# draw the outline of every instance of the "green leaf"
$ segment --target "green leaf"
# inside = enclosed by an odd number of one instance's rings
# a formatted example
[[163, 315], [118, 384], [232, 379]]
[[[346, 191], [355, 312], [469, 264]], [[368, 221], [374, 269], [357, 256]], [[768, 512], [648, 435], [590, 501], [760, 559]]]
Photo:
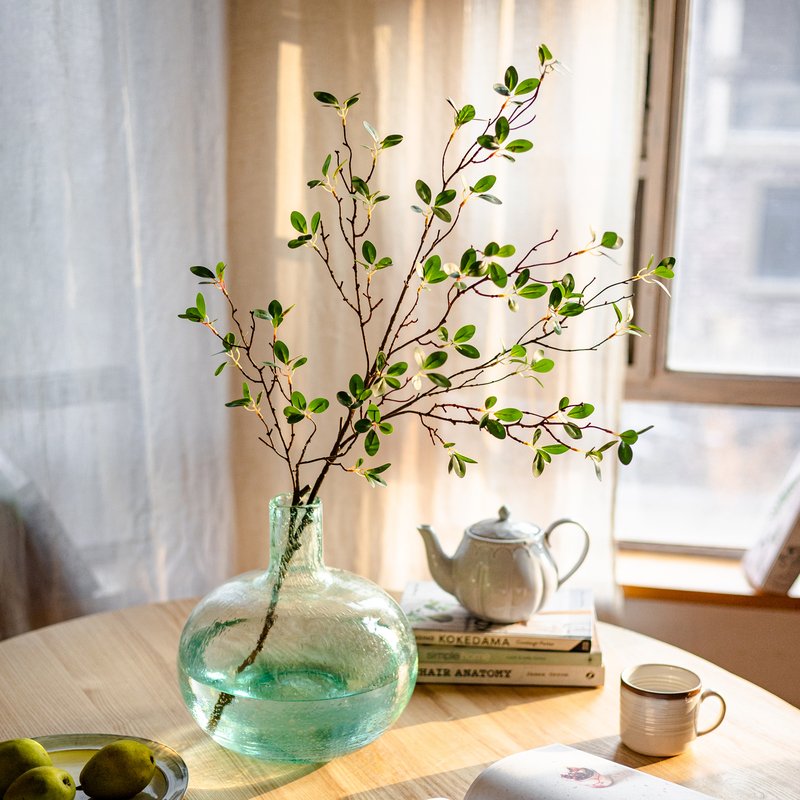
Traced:
[[304, 245], [304, 241], [300, 239], [291, 239], [286, 245], [291, 249], [298, 249]]
[[493, 187], [496, 182], [496, 177], [492, 175], [484, 176], [484, 177], [477, 181], [475, 185], [469, 188], [472, 192], [480, 194], [488, 191]]
[[631, 446], [624, 441], [619, 443], [618, 452], [618, 457], [620, 462], [625, 465], [630, 464], [633, 457], [633, 452]]
[[568, 446], [561, 444], [557, 444], [553, 445], [546, 445], [541, 449], [552, 455], [556, 455], [561, 454], [570, 450]]
[[283, 314], [283, 310], [281, 305], [278, 300], [274, 300], [269, 303], [268, 307], [268, 311], [273, 321], [273, 324], [277, 327], [276, 321], [282, 321]]
[[450, 456], [448, 467], [448, 473], [456, 472], [457, 477], [463, 478], [466, 473], [466, 465], [458, 459], [456, 455], [454, 454]]
[[372, 427], [372, 423], [369, 419], [363, 418], [356, 421], [353, 426], [356, 432], [361, 433], [365, 433], [369, 431]]
[[527, 299], [537, 299], [547, 293], [547, 285], [535, 283], [531, 283], [526, 285], [517, 292], [520, 297]]
[[581, 429], [576, 426], [568, 424], [562, 426], [565, 433], [572, 438], [577, 440], [582, 438], [582, 433]]
[[546, 373], [551, 371], [554, 367], [554, 361], [546, 358], [541, 358], [530, 365], [530, 370], [537, 373]]
[[523, 413], [519, 409], [513, 408], [504, 408], [495, 412], [495, 417], [499, 420], [505, 422], [515, 422], [521, 420], [523, 417]]
[[456, 126], [460, 127], [474, 119], [476, 113], [475, 108], [471, 105], [467, 104], [458, 111], [455, 122]]
[[638, 435], [635, 431], [631, 430], [627, 430], [619, 435], [620, 440], [626, 444], [633, 445], [638, 439]]
[[507, 138], [510, 130], [509, 121], [504, 117], [502, 116], [498, 118], [495, 124], [495, 137], [498, 142], [501, 143]]
[[559, 410], [562, 411], [568, 407], [569, 405], [569, 398], [565, 396], [560, 399], [558, 406]]
[[532, 464], [532, 472], [534, 477], [539, 477], [543, 472], [545, 468], [546, 464], [543, 455], [541, 451], [537, 451]]
[[360, 394], [364, 391], [364, 382], [360, 375], [356, 374], [353, 374], [350, 379], [349, 384], [349, 391], [354, 397], [358, 398]]
[[555, 286], [551, 291], [548, 300], [548, 304], [554, 308], [557, 308], [561, 302], [563, 298], [563, 292], [559, 286]]
[[503, 202], [493, 195], [485, 193], [479, 194], [479, 198], [484, 200], [492, 204], [499, 205]]
[[334, 106], [339, 106], [338, 100], [331, 94], [326, 92], [320, 91], [312, 93], [317, 100], [325, 105]]
[[497, 397], [491, 396], [485, 400], [484, 404], [484, 408], [488, 410], [492, 408], [497, 402]]
[[486, 428], [489, 433], [496, 438], [502, 440], [506, 438], [506, 431], [504, 426], [494, 419], [488, 419], [486, 422]]
[[573, 303], [567, 303], [560, 307], [558, 313], [565, 317], [573, 317], [582, 314], [584, 310], [584, 306], [579, 303]]
[[389, 367], [386, 374], [390, 376], [397, 376], [402, 375], [406, 372], [408, 368], [408, 364], [405, 362], [397, 362]]
[[353, 105], [358, 102], [359, 99], [358, 94], [351, 97], [346, 100], [344, 105], [346, 110]]
[[381, 414], [378, 406], [374, 404], [369, 404], [367, 411], [367, 417], [371, 422], [376, 423], [380, 422]]
[[225, 367], [227, 363], [228, 362], [222, 362], [215, 371], [214, 375], [217, 376], [222, 372]]
[[253, 309], [251, 313], [256, 318], [269, 321], [272, 320], [272, 316], [266, 311], [262, 309]]
[[666, 267], [662, 266], [658, 266], [653, 270], [653, 274], [665, 278], [670, 279], [674, 278], [674, 272], [670, 269]]
[[369, 189], [368, 186], [364, 180], [357, 176], [353, 176], [352, 181], [352, 186], [355, 192], [364, 196], [364, 197], [368, 197], [369, 193]]
[[190, 266], [190, 271], [198, 277], [205, 279], [215, 280], [216, 278], [215, 274], [211, 270], [206, 267], [202, 266]]
[[508, 89], [513, 91], [516, 86], [518, 82], [518, 75], [517, 71], [513, 66], [509, 66], [505, 73], [504, 80], [505, 85]]
[[381, 149], [387, 149], [395, 146], [399, 144], [403, 141], [402, 135], [393, 134], [386, 137], [384, 139], [381, 143]]
[[445, 209], [437, 206], [433, 206], [431, 210], [432, 210], [433, 214], [444, 222], [447, 223], [451, 222], [452, 220], [451, 214]]
[[382, 434], [386, 435], [390, 435], [393, 431], [393, 426], [389, 423], [386, 422], [378, 424], [378, 428]]
[[497, 255], [500, 258], [506, 258], [510, 257], [514, 255], [517, 249], [512, 245], [508, 244], [499, 248]]
[[366, 121], [364, 121], [363, 124], [365, 128], [376, 143], [378, 142], [378, 136], [377, 132], [373, 126]]
[[442, 206], [446, 205], [454, 200], [456, 196], [456, 192], [453, 190], [446, 190], [439, 193], [434, 201], [434, 206]]
[[196, 300], [196, 307], [201, 317], [205, 319], [206, 313], [206, 306], [204, 297], [202, 293], [198, 293]]
[[250, 401], [246, 398], [242, 398], [236, 400], [225, 403], [225, 406], [231, 408], [248, 406]]
[[307, 234], [307, 225], [305, 217], [299, 211], [293, 211], [291, 214], [291, 224], [294, 229], [303, 234]]
[[495, 92], [504, 96], [510, 96], [510, 92], [504, 84], [497, 83], [492, 86]]
[[602, 237], [601, 242], [601, 246], [610, 249], [618, 249], [623, 245], [623, 239], [613, 232], [605, 232]]
[[499, 145], [495, 138], [495, 137], [485, 134], [477, 137], [476, 141], [482, 148], [487, 149], [495, 150], [499, 149]]
[[275, 341], [274, 350], [275, 357], [283, 364], [288, 365], [290, 360], [288, 347], [281, 340]]
[[480, 358], [480, 352], [474, 346], [467, 344], [462, 345], [456, 345], [455, 348], [457, 352], [464, 356], [469, 358], [476, 359]]
[[544, 64], [546, 61], [553, 60], [553, 56], [545, 44], [541, 44], [538, 49], [540, 64]]
[[593, 405], [586, 403], [581, 403], [581, 404], [571, 409], [567, 414], [568, 417], [576, 419], [583, 419], [589, 417], [594, 412], [595, 408]]
[[332, 155], [329, 153], [323, 164], [322, 171], [323, 176], [327, 177], [328, 169], [331, 163]]
[[524, 139], [518, 139], [506, 144], [505, 149], [514, 153], [520, 153], [529, 151], [533, 146], [531, 141]]
[[337, 401], [344, 407], [349, 407], [353, 404], [353, 400], [347, 392], [341, 391], [336, 393], [336, 397]]
[[431, 373], [426, 373], [427, 377], [437, 386], [444, 388], [450, 388], [451, 384], [450, 380], [441, 374], [430, 372]]
[[493, 283], [500, 288], [504, 288], [507, 283], [507, 272], [498, 264], [493, 262], [489, 264], [489, 275]]
[[362, 255], [366, 262], [370, 264], [374, 263], [377, 254], [376, 249], [372, 242], [365, 240], [362, 245]]
[[516, 96], [529, 93], [533, 91], [538, 87], [540, 82], [539, 79], [531, 78], [522, 81], [515, 89], [514, 94]]
[[488, 257], [492, 257], [497, 254], [500, 250], [500, 246], [495, 242], [489, 242], [484, 249], [484, 256]]
[[448, 355], [444, 350], [437, 350], [425, 359], [422, 365], [422, 369], [427, 370], [435, 369], [442, 366], [447, 361]]
[[311, 225], [311, 229], [312, 233], [316, 233], [317, 229], [318, 229], [321, 217], [320, 212], [315, 212], [312, 218]]
[[477, 256], [476, 251], [472, 248], [468, 248], [462, 255], [459, 267], [461, 273], [466, 273], [477, 260]]
[[305, 419], [305, 414], [299, 409], [289, 405], [282, 410], [285, 415], [289, 424], [293, 425]]
[[293, 406], [299, 410], [304, 411], [306, 407], [306, 401], [303, 395], [298, 391], [294, 391], [291, 395], [290, 399]]
[[431, 191], [427, 184], [421, 180], [417, 180], [415, 185], [416, 191], [421, 200], [426, 204], [429, 204], [431, 200]]
[[316, 398], [309, 403], [308, 407], [308, 411], [315, 414], [322, 413], [329, 407], [329, 401], [324, 398]]
[[476, 331], [476, 326], [469, 324], [471, 325], [466, 325], [458, 329], [453, 339], [454, 343], [461, 344], [467, 342], [473, 337]]
[[365, 450], [369, 456], [374, 456], [378, 451], [380, 447], [380, 440], [378, 435], [374, 430], [370, 430], [367, 434], [364, 444]]

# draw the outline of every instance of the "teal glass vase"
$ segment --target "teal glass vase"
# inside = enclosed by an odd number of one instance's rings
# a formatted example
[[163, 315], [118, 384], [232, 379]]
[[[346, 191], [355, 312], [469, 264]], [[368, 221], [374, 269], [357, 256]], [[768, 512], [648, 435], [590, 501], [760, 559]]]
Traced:
[[413, 633], [402, 611], [392, 598], [374, 583], [348, 572], [325, 567], [322, 560], [322, 506], [318, 500], [311, 505], [291, 506], [291, 495], [279, 495], [270, 502], [271, 553], [269, 570], [244, 573], [218, 586], [195, 607], [181, 635], [178, 657], [178, 678], [184, 701], [198, 724], [222, 746], [266, 761], [310, 763], [324, 762], [349, 753], [372, 742], [396, 720], [410, 699], [417, 677], [417, 653]]

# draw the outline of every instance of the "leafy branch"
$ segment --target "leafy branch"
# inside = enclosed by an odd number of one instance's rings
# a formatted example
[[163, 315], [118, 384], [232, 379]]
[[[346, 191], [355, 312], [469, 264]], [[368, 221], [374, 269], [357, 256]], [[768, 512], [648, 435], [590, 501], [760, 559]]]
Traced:
[[[308, 362], [306, 355], [293, 353], [282, 332], [290, 311], [276, 299], [243, 315], [234, 304], [225, 284], [226, 265], [190, 267], [193, 274], [225, 296], [231, 330], [223, 330], [209, 317], [203, 291], [181, 317], [204, 326], [219, 340], [224, 358], [215, 375], [230, 367], [241, 373], [243, 394], [225, 405], [254, 413], [261, 426], [260, 440], [284, 462], [292, 485], [293, 505], [314, 500], [332, 466], [363, 477], [372, 486], [385, 486], [390, 463], [369, 465], [398, 422], [416, 419], [447, 456], [448, 471], [462, 478], [475, 460], [460, 452], [452, 436], [440, 433], [441, 427], [470, 428], [530, 449], [532, 475], [539, 476], [560, 454], [577, 453], [593, 463], [598, 479], [604, 454], [613, 447], [621, 464], [630, 464], [635, 443], [646, 430], [618, 432], [587, 420], [596, 409], [587, 401], [573, 403], [565, 396], [548, 415], [504, 405], [492, 394], [479, 405], [457, 399], [513, 379], [529, 378], [537, 382], [556, 367], [556, 353], [594, 350], [618, 336], [646, 334], [634, 324], [631, 302], [624, 314], [620, 307], [636, 282], [655, 283], [668, 292], [663, 281], [673, 277], [674, 258], [653, 261], [624, 280], [599, 286], [596, 276], [579, 289], [570, 270], [552, 277], [580, 256], [609, 257], [622, 246], [622, 239], [610, 230], [554, 260], [539, 260], [538, 249], [554, 241], [557, 232], [519, 253], [511, 243], [472, 244], [450, 262], [444, 259], [467, 204], [478, 200], [499, 207], [504, 201], [493, 192], [497, 179], [484, 168], [498, 158], [511, 163], [534, 147], [522, 134], [535, 120], [535, 106], [548, 76], [562, 66], [543, 44], [539, 49], [539, 76], [521, 80], [513, 65], [493, 88], [501, 100], [497, 110], [480, 120], [474, 106], [447, 100], [453, 112], [453, 125], [434, 181], [415, 180], [416, 202], [410, 209], [420, 217], [419, 238], [405, 262], [386, 252], [368, 235], [373, 218], [390, 198], [380, 185], [380, 166], [388, 151], [402, 143], [401, 134], [381, 135], [367, 120], [362, 123], [368, 137], [366, 162], [354, 149], [348, 118], [360, 95], [341, 101], [328, 92], [314, 92], [315, 99], [340, 117], [341, 141], [322, 161], [321, 176], [308, 182], [309, 189], [330, 196], [331, 208], [308, 218], [294, 210], [289, 220], [297, 235], [287, 243], [290, 249], [310, 249], [354, 323], [353, 340], [359, 344], [361, 367], [332, 389], [336, 404], [324, 396], [308, 400], [299, 387], [298, 373]], [[521, 326], [510, 346], [500, 345], [483, 355], [476, 344], [477, 324], [467, 323], [452, 331], [450, 319], [468, 296], [482, 304], [503, 302], [511, 313], [537, 302], [536, 322]], [[608, 329], [601, 339], [578, 348], [557, 344], [562, 333], [588, 314], [608, 314]], [[319, 418], [324, 414], [339, 413], [332, 441], [320, 442]], [[336, 259], [329, 240], [337, 234], [347, 256]], [[364, 455], [348, 461], [355, 446], [363, 447]], [[424, 315], [434, 323], [420, 323], [423, 307], [431, 309]], [[466, 135], [466, 147], [454, 152]], [[374, 313], [385, 303], [385, 315]]]

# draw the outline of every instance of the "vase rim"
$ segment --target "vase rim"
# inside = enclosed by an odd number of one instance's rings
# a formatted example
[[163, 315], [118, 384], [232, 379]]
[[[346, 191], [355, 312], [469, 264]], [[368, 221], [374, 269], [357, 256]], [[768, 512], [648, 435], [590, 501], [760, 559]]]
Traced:
[[308, 508], [312, 509], [321, 507], [321, 498], [319, 497], [315, 498], [311, 503], [301, 503], [293, 506], [291, 502], [292, 493], [281, 493], [270, 499], [270, 508]]

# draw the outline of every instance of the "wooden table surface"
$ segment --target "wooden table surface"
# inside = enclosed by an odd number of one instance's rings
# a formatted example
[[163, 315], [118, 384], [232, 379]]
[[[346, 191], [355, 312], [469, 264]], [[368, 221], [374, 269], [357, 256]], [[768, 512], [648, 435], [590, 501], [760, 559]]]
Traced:
[[[377, 800], [442, 796], [460, 800], [473, 779], [489, 764], [505, 756], [557, 741], [727, 800], [800, 799], [800, 711], [762, 689], [684, 651], [633, 632], [600, 623], [599, 634], [607, 667], [606, 686], [600, 689], [419, 685], [399, 721], [371, 746], [324, 765], [274, 765], [253, 760], [220, 748], [197, 727], [181, 700], [176, 678], [175, 657], [180, 632], [194, 601], [175, 601], [89, 616], [28, 633], [0, 643], [0, 739], [75, 732], [124, 734], [154, 739], [175, 748], [190, 768], [188, 800], [242, 800], [267, 795], [271, 798]], [[621, 745], [618, 734], [619, 673], [627, 665], [646, 662], [667, 662], [686, 666], [701, 675], [706, 686], [718, 690], [727, 699], [728, 713], [720, 728], [696, 741], [691, 752], [666, 760], [639, 756]]]

